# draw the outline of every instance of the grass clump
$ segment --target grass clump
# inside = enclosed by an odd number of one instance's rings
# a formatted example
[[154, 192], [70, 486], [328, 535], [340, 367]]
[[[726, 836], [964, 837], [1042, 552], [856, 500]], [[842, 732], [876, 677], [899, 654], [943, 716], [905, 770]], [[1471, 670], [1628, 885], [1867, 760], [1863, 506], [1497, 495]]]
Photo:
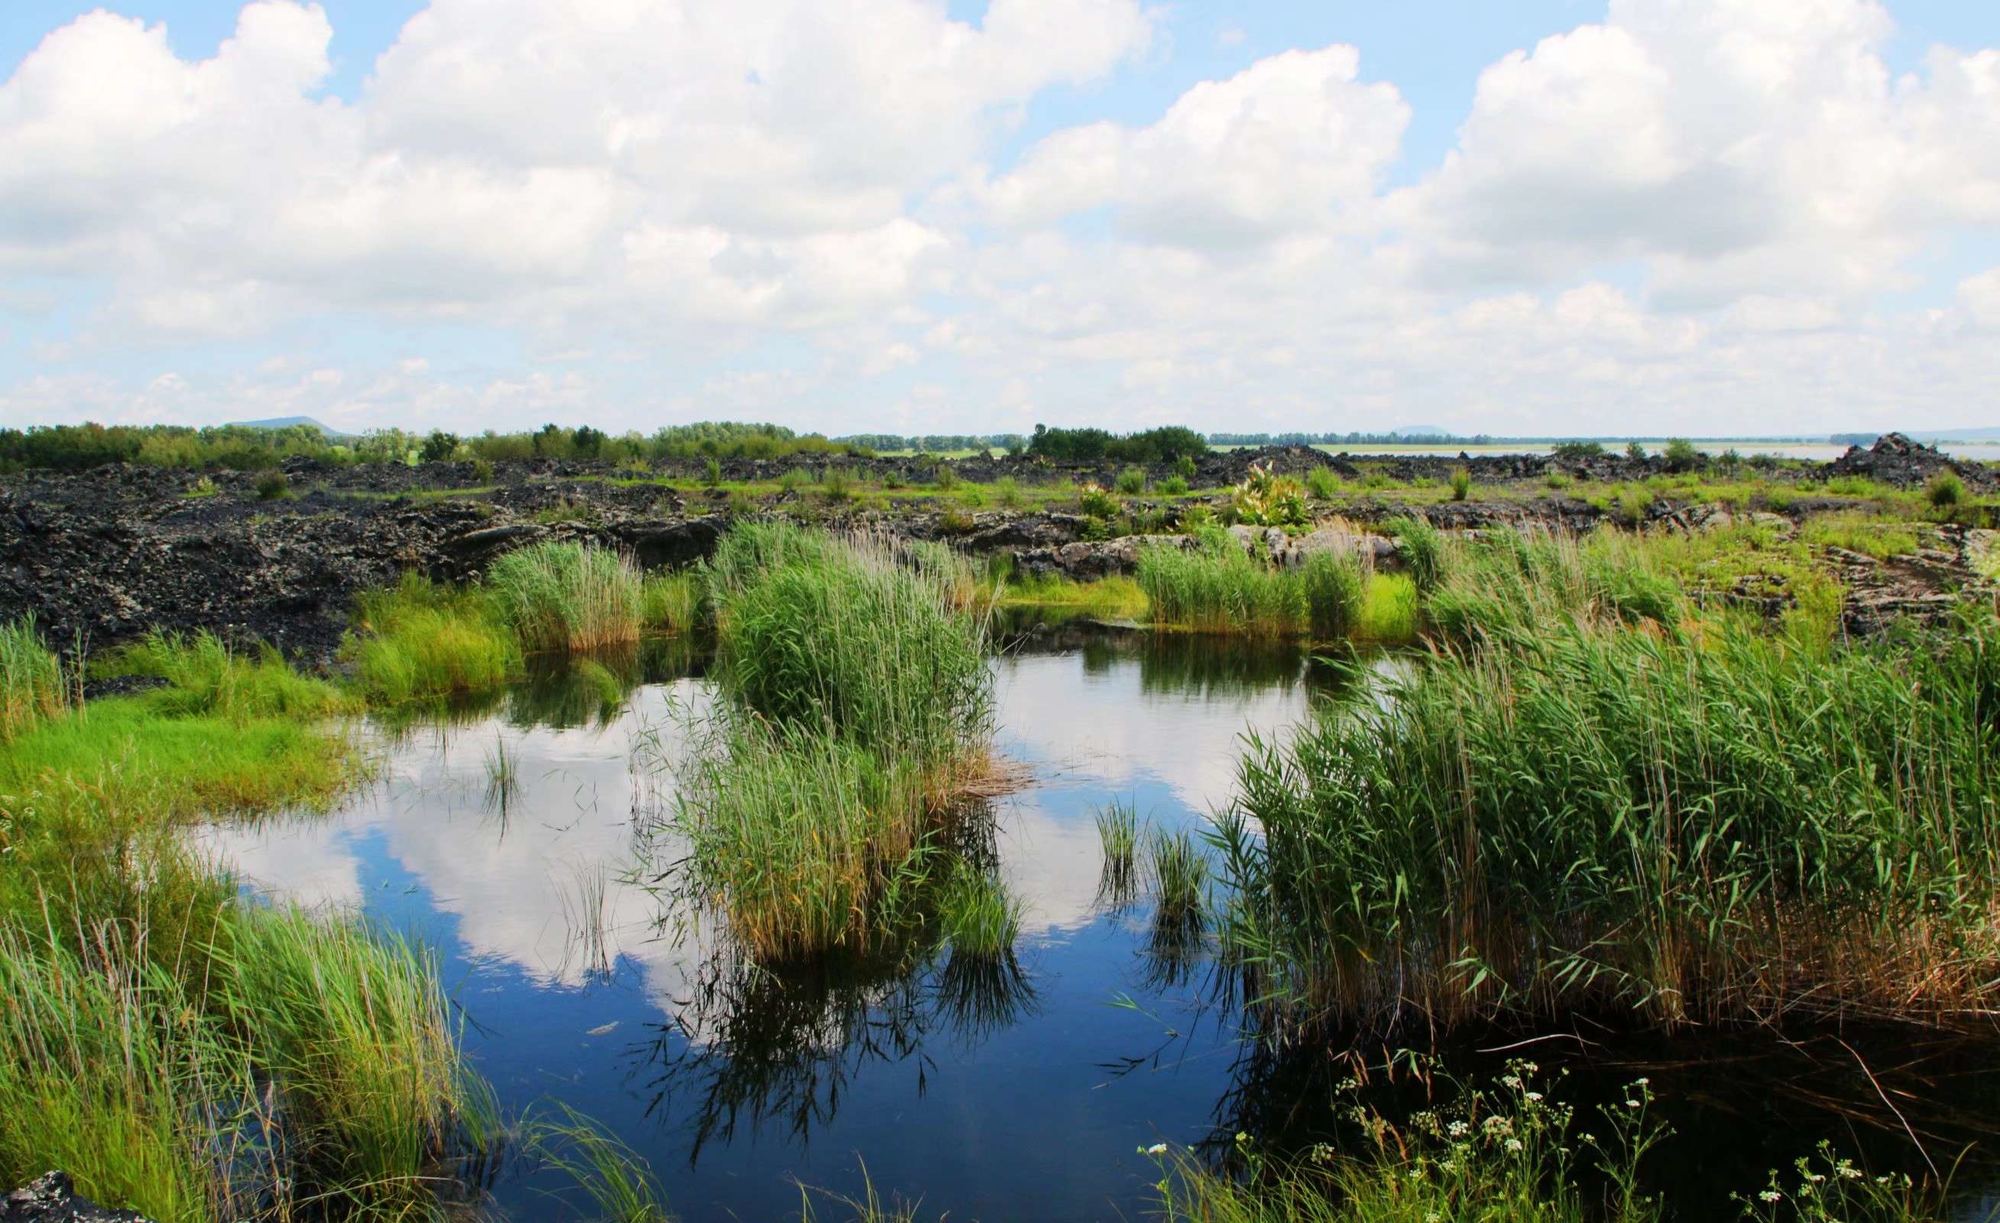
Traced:
[[298, 674], [277, 651], [266, 646], [250, 654], [236, 652], [216, 635], [205, 631], [187, 637], [156, 631], [143, 640], [120, 651], [95, 669], [101, 674], [142, 676], [166, 680], [166, 686], [148, 695], [145, 701], [167, 716], [199, 716], [312, 719], [344, 711], [352, 705], [332, 684]]
[[966, 901], [944, 834], [965, 817], [960, 798], [984, 773], [993, 715], [990, 673], [983, 656], [984, 621], [964, 597], [970, 569], [948, 548], [900, 548], [869, 538], [841, 538], [765, 523], [730, 533], [707, 570], [719, 630], [715, 672], [730, 703], [712, 743], [685, 775], [678, 819], [690, 840], [692, 881], [753, 956], [768, 961], [804, 959], [835, 950], [868, 952], [894, 939], [939, 901]]
[[1114, 482], [1114, 490], [1122, 495], [1133, 496], [1145, 493], [1148, 482], [1147, 471], [1141, 466], [1128, 466], [1119, 472]]
[[1469, 469], [1463, 466], [1459, 466], [1452, 469], [1449, 482], [1453, 501], [1463, 502], [1468, 498], [1472, 485], [1472, 478]]
[[486, 580], [502, 617], [513, 627], [527, 651], [584, 651], [634, 642], [639, 638], [645, 611], [641, 577], [628, 559], [608, 549], [569, 542], [542, 542], [505, 554], [493, 563]]
[[1947, 510], [1955, 508], [1966, 501], [1966, 491], [1962, 479], [1953, 471], [1944, 469], [1932, 476], [1925, 486], [1925, 499], [1934, 509]]
[[32, 614], [0, 624], [0, 743], [5, 743], [37, 725], [62, 713], [73, 702], [74, 679], [57, 655], [47, 647], [36, 628]]
[[1159, 543], [1140, 551], [1136, 580], [1147, 597], [1155, 623], [1201, 632], [1277, 636], [1296, 633], [1306, 618], [1304, 591], [1294, 576], [1256, 558], [1224, 530], [1211, 529], [1196, 533], [1191, 548]]
[[1010, 953], [1020, 930], [1021, 905], [993, 872], [980, 870], [962, 861], [957, 863], [934, 898], [940, 931], [956, 954], [985, 958], [1000, 958]]
[[[884, 544], [857, 540], [818, 549], [803, 544], [778, 550], [794, 557], [761, 573], [729, 598], [722, 614], [716, 668], [725, 685], [750, 708], [781, 723], [829, 733], [869, 748], [902, 754], [928, 765], [946, 765], [985, 741], [992, 726], [990, 679], [982, 654], [984, 626], [977, 618], [954, 611], [960, 570], [922, 552], [911, 565]], [[737, 561], [724, 559], [718, 569], [735, 569]]]
[[483, 592], [436, 584], [419, 574], [406, 573], [396, 587], [360, 596], [355, 627], [343, 645], [342, 655], [353, 667], [357, 685], [372, 704], [385, 705], [463, 696], [498, 689], [519, 675], [524, 661], [515, 635]]
[[1439, 585], [1445, 574], [1445, 545], [1442, 533], [1425, 519], [1417, 516], [1403, 516], [1386, 523], [1387, 532], [1397, 542], [1397, 550], [1407, 571], [1421, 593], [1427, 594]]
[[1819, 547], [1838, 547], [1882, 560], [1917, 552], [1921, 542], [1915, 525], [1851, 512], [1813, 515], [1800, 525], [1800, 537], [1808, 544]]
[[999, 606], [1043, 609], [1071, 615], [1112, 622], [1139, 621], [1149, 616], [1150, 604], [1145, 591], [1134, 578], [1117, 576], [1084, 583], [1053, 575], [1047, 577], [1010, 580], [1000, 595]]
[[640, 623], [645, 630], [678, 634], [692, 632], [700, 622], [702, 602], [702, 586], [699, 576], [691, 571], [674, 573], [653, 573], [642, 578]]
[[1185, 829], [1171, 833], [1156, 829], [1148, 845], [1148, 865], [1159, 918], [1162, 922], [1182, 924], [1199, 920], [1203, 910], [1203, 898], [1207, 883], [1207, 861], [1197, 846], [1193, 835]]
[[1353, 634], [1361, 619], [1368, 577], [1358, 555], [1328, 550], [1309, 553], [1301, 567], [1299, 579], [1303, 588], [1307, 626], [1313, 639], [1336, 640]]
[[1137, 852], [1139, 841], [1139, 820], [1135, 804], [1114, 800], [1098, 810], [1096, 821], [1102, 852], [1098, 902], [1114, 910], [1126, 908], [1135, 898], [1137, 881]]
[[1359, 611], [1351, 635], [1358, 640], [1383, 645], [1407, 644], [1416, 640], [1420, 623], [1419, 587], [1409, 575], [1376, 573], [1367, 578]]
[[1741, 1016], [1788, 1005], [1944, 1017], [1992, 1007], [2000, 955], [1990, 901], [2000, 862], [1993, 696], [2000, 673], [2000, 631], [1986, 621], [1911, 647], [1814, 652], [1725, 626], [1699, 640], [1569, 622], [1473, 655], [1448, 653], [1397, 687], [1388, 709], [1320, 718], [1284, 744], [1256, 740], [1240, 766], [1238, 800], [1223, 829], [1238, 897], [1228, 938], [1287, 1018], [1303, 1023], [1382, 1022], [1417, 1013], [1440, 1025], [1508, 1009], [1630, 1008], [1663, 1023]]

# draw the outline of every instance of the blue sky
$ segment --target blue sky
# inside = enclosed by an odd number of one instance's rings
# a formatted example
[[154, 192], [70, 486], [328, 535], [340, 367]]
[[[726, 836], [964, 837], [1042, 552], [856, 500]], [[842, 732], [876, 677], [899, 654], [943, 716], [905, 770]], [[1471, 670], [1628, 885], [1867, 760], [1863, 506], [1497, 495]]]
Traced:
[[1209, 428], [1370, 428], [1420, 421], [1494, 432], [1618, 428], [1769, 432], [2000, 423], [2000, 79], [2000, 10], [1969, 0], [1670, 0], [1292, 4], [986, 0], [634, 5], [616, 17], [522, 0], [231, 4], [129, 0], [108, 7], [19, 0], [0, 15], [0, 424], [84, 418], [190, 422], [305, 411], [344, 424], [514, 428], [557, 417], [640, 429], [680, 419], [766, 416], [811, 429], [1011, 429], [1040, 420], [1134, 426], [1170, 418]]

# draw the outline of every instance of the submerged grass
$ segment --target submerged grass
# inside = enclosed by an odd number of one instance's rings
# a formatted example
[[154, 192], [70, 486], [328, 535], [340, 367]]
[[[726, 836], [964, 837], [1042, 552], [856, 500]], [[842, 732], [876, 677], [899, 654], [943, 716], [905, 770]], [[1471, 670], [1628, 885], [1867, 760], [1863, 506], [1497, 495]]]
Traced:
[[1239, 798], [1221, 828], [1235, 897], [1227, 939], [1284, 1025], [1390, 1024], [1419, 1013], [1438, 1026], [1506, 1010], [1624, 1007], [1665, 1023], [1765, 1014], [1786, 1008], [1878, 1010], [1947, 1021], [2000, 1010], [1994, 882], [2000, 875], [1999, 632], [1989, 617], [1923, 640], [1826, 653], [1726, 625], [1696, 638], [1564, 621], [1508, 637], [1505, 649], [1445, 654], [1395, 688], [1388, 708], [1326, 714], [1283, 743], [1254, 740], [1239, 769]]
[[1114, 910], [1120, 910], [1130, 905], [1137, 895], [1137, 852], [1139, 840], [1139, 821], [1136, 804], [1114, 800], [1099, 809], [1095, 819], [1103, 854], [1097, 898], [1099, 903]]

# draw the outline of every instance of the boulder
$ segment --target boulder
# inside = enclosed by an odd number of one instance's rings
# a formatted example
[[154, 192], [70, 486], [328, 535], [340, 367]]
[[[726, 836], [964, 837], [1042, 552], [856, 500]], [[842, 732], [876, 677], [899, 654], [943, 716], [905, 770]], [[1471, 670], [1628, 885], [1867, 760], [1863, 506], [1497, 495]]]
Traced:
[[76, 1194], [71, 1177], [62, 1171], [51, 1171], [0, 1199], [0, 1223], [150, 1223], [145, 1217], [134, 1211], [106, 1208]]

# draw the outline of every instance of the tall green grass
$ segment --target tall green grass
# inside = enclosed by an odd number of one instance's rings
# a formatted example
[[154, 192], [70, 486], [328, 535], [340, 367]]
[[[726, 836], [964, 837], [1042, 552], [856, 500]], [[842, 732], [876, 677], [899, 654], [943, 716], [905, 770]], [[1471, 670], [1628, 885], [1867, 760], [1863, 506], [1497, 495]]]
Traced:
[[1339, 639], [1355, 632], [1363, 618], [1368, 573], [1359, 558], [1347, 552], [1312, 552], [1296, 570], [1277, 567], [1252, 555], [1227, 532], [1211, 529], [1195, 532], [1191, 548], [1157, 544], [1141, 551], [1136, 579], [1148, 600], [1155, 623], [1201, 632], [1258, 636], [1309, 636], [1323, 640]]
[[439, 585], [417, 573], [406, 573], [395, 587], [364, 593], [358, 601], [355, 629], [343, 644], [343, 657], [352, 665], [357, 685], [372, 704], [385, 705], [463, 696], [499, 688], [518, 676], [524, 663], [518, 639], [483, 591]]
[[31, 614], [0, 624], [0, 743], [6, 742], [44, 720], [55, 717], [72, 703], [74, 686], [60, 659], [42, 640]]
[[551, 541], [534, 544], [503, 555], [489, 569], [486, 580], [503, 618], [512, 625], [528, 651], [586, 651], [638, 640], [647, 609], [641, 576], [628, 559], [611, 550], [577, 543]]
[[1823, 653], [1726, 625], [1697, 638], [1560, 621], [1475, 654], [1446, 653], [1394, 689], [1387, 707], [1327, 713], [1284, 742], [1254, 739], [1240, 766], [1238, 799], [1221, 826], [1235, 898], [1226, 933], [1232, 950], [1284, 1025], [1390, 1024], [1417, 1014], [1440, 1026], [1505, 1010], [1627, 1009], [1667, 1024], [1768, 1013], [1785, 1007], [1886, 1012], [1948, 1021], [2000, 1007], [2000, 941], [1992, 902], [2000, 870], [2000, 632], [1988, 618], [1924, 640]]
[[963, 605], [964, 564], [944, 550], [904, 549], [870, 539], [836, 538], [778, 525], [750, 524], [727, 536], [707, 572], [718, 633], [716, 673], [729, 702], [711, 743], [684, 772], [678, 819], [689, 838], [695, 884], [751, 953], [766, 960], [801, 959], [836, 949], [865, 951], [879, 947], [936, 905], [955, 868], [944, 834], [963, 817], [961, 796], [984, 777], [993, 716], [990, 673], [983, 656], [984, 620]]
[[433, 1210], [451, 1158], [481, 1140], [483, 1093], [463, 1069], [432, 963], [401, 942], [350, 925], [239, 904], [233, 882], [194, 858], [172, 825], [206, 815], [323, 802], [355, 780], [361, 762], [344, 736], [315, 719], [347, 704], [331, 687], [293, 674], [275, 655], [239, 656], [212, 638], [153, 638], [113, 660], [110, 669], [159, 676], [163, 687], [55, 713], [0, 744], [0, 856], [0, 1183], [17, 1184], [55, 1164], [73, 1173], [85, 1194], [165, 1221], [294, 1216], [316, 1210], [357, 1218], [409, 1217]]
[[165, 716], [215, 716], [231, 718], [274, 718], [315, 719], [351, 709], [351, 702], [332, 684], [299, 674], [273, 649], [267, 646], [248, 653], [236, 651], [215, 634], [205, 631], [185, 636], [155, 631], [141, 641], [116, 652], [96, 669], [105, 674], [145, 676], [165, 680], [166, 686], [147, 695], [146, 702]]
[[[927, 766], [954, 763], [983, 745], [992, 728], [991, 679], [983, 655], [984, 621], [957, 610], [958, 574], [930, 553], [900, 556], [887, 544], [857, 539], [813, 555], [806, 544], [787, 544], [795, 558], [768, 568], [728, 596], [721, 612], [716, 670], [726, 688], [750, 708], [781, 723], [825, 732], [871, 749], [905, 755]], [[737, 569], [736, 548], [726, 540], [718, 556], [718, 574]], [[747, 547], [762, 549], [765, 541], [754, 538]]]

